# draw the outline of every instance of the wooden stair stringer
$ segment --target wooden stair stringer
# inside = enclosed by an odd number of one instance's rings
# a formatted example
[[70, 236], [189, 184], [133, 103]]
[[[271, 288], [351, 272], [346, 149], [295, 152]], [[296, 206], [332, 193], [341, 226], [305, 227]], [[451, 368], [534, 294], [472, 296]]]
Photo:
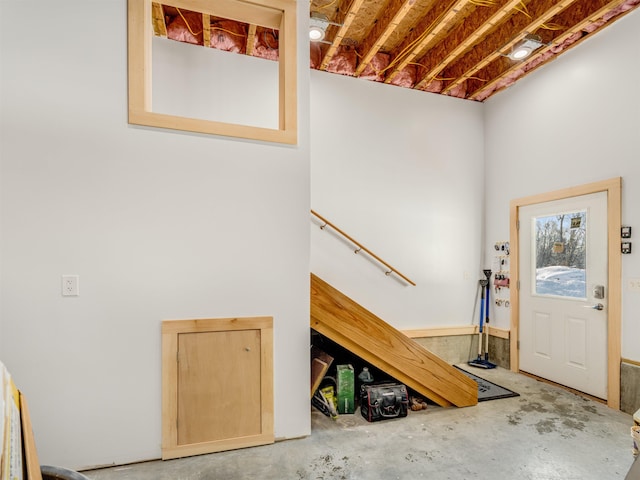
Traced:
[[357, 303], [313, 274], [311, 274], [311, 328], [332, 340], [427, 398], [444, 407], [454, 405], [460, 407], [476, 405], [478, 400], [478, 394], [476, 382]]

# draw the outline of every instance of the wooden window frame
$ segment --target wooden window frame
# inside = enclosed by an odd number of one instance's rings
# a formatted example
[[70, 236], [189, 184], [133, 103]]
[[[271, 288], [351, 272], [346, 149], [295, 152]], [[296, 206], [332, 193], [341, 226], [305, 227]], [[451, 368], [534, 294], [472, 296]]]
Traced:
[[297, 79], [296, 2], [292, 0], [165, 0], [164, 4], [247, 23], [278, 29], [280, 33], [279, 44], [278, 128], [274, 129], [163, 114], [152, 111], [152, 0], [128, 0], [128, 67], [129, 99], [128, 120], [130, 124], [209, 134], [228, 136], [261, 141], [296, 145], [297, 141]]

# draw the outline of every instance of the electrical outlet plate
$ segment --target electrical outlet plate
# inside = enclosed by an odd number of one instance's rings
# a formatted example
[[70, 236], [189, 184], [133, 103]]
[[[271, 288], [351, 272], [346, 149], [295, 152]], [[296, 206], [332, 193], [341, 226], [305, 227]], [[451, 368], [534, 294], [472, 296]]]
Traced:
[[79, 296], [79, 275], [62, 275], [62, 296]]

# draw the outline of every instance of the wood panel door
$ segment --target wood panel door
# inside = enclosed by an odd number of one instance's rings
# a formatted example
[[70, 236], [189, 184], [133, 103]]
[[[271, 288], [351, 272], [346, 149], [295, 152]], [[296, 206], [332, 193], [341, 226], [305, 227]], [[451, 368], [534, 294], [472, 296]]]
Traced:
[[274, 441], [273, 426], [272, 317], [253, 317], [249, 318], [170, 321], [163, 322], [163, 459], [173, 458], [271, 443]]

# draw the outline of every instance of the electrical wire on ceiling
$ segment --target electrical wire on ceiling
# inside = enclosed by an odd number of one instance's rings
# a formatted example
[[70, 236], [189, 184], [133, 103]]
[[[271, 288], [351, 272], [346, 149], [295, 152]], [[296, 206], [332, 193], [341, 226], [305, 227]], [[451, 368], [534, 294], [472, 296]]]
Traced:
[[244, 33], [237, 33], [224, 28], [215, 26], [211, 26], [211, 30], [218, 30], [231, 35], [244, 38], [247, 35]]
[[520, 5], [522, 7], [514, 7], [515, 10], [523, 14], [529, 18], [530, 20], [532, 17], [529, 13], [527, 8], [525, 4], [521, 0]]
[[202, 34], [202, 29], [200, 32], [196, 33], [194, 33], [185, 17], [182, 13], [180, 9], [176, 7], [176, 9], [181, 17], [190, 33], [195, 37], [196, 37], [201, 34]]
[[554, 23], [544, 23], [539, 27], [542, 29], [556, 31], [562, 30], [566, 30], [567, 28], [568, 27], [564, 26]]
[[484, 7], [488, 7], [495, 6], [496, 2], [493, 0], [470, 0], [470, 3], [474, 5]]
[[278, 41], [277, 30], [274, 29], [270, 32], [272, 37], [276, 42], [276, 46], [275, 47], [269, 44], [269, 42], [267, 39], [267, 35], [269, 32], [265, 29], [263, 32], [263, 37], [264, 45], [270, 50], [277, 50], [278, 48]]

